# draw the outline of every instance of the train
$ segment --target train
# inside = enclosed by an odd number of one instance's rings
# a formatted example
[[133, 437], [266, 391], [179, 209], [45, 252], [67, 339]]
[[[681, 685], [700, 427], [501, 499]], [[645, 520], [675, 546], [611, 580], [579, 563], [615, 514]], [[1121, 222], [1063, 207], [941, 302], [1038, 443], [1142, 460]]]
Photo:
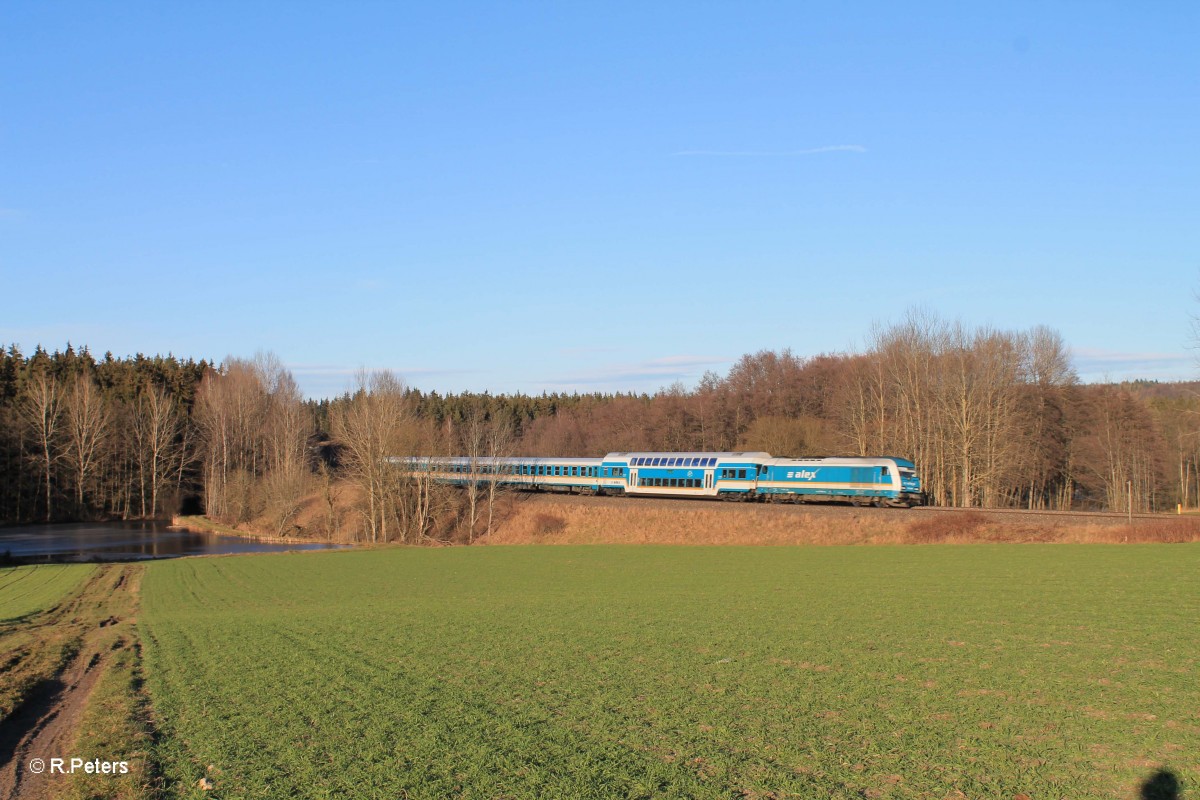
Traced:
[[925, 503], [915, 463], [899, 457], [855, 457], [781, 458], [765, 452], [612, 452], [601, 458], [502, 457], [390, 457], [388, 462], [410, 474], [423, 473], [440, 483], [455, 485], [491, 483], [522, 490], [650, 497], [697, 498], [776, 502], [849, 502], [856, 505], [911, 507]]

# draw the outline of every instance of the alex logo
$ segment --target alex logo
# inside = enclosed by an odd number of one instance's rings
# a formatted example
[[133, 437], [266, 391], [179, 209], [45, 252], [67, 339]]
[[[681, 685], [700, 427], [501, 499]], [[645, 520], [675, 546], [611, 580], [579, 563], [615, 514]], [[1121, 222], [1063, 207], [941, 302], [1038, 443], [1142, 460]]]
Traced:
[[804, 470], [799, 470], [795, 471], [789, 471], [786, 476], [789, 479], [795, 479], [812, 480], [816, 477], [816, 473], [814, 471]]

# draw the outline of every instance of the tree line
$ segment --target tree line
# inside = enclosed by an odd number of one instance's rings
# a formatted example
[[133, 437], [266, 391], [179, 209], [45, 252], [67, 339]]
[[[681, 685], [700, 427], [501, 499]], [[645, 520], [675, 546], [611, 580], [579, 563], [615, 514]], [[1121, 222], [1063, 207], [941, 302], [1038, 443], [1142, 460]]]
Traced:
[[271, 353], [216, 364], [164, 356], [96, 359], [85, 349], [24, 355], [14, 346], [0, 352], [0, 519], [10, 522], [100, 518], [151, 518], [188, 510], [283, 537], [299, 533], [374, 541], [470, 541], [494, 528], [501, 486], [497, 480], [455, 491], [388, 466], [387, 456], [593, 456], [612, 451], [763, 450], [779, 455], [901, 455], [916, 461], [931, 501], [942, 505], [1066, 509], [1159, 510], [1200, 500], [1200, 403], [1190, 384], [1081, 384], [1059, 334], [1042, 326], [1024, 332], [967, 327], [915, 312], [898, 324], [875, 328], [864, 352], [800, 357], [787, 350], [746, 354], [724, 376], [709, 372], [692, 388], [678, 383], [652, 394], [442, 394], [415, 390], [389, 372], [360, 373], [353, 388], [337, 398], [305, 401], [290, 371]]
[[195, 491], [191, 463], [196, 431], [189, 422], [198, 382], [212, 367], [205, 361], [180, 360], [170, 356], [114, 358], [110, 352], [97, 361], [85, 347], [77, 352], [69, 343], [64, 351], [51, 354], [39, 347], [27, 358], [14, 346], [0, 351], [0, 519], [7, 521], [47, 521], [97, 517], [148, 518], [164, 507], [180, 505], [184, 492]]

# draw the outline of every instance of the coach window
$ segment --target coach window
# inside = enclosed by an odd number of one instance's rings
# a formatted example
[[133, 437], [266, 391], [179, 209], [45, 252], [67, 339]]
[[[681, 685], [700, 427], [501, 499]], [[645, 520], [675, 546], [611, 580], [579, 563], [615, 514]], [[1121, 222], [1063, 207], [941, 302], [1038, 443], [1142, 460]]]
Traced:
[[744, 469], [739, 469], [738, 472], [738, 478], [741, 479], [745, 479], [746, 477], [746, 470]]

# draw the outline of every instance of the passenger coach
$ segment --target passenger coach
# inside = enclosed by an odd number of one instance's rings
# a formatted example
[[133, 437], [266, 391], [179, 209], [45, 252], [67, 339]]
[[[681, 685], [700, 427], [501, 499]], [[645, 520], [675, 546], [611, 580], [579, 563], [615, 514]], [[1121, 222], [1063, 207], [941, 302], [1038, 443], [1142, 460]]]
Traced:
[[600, 459], [576, 458], [485, 458], [447, 457], [388, 458], [389, 462], [409, 472], [426, 473], [439, 482], [455, 485], [495, 483], [526, 490], [611, 495], [711, 498], [796, 502], [845, 501], [902, 507], [922, 504], [923, 498], [914, 463], [906, 459], [889, 457], [776, 458], [765, 452], [613, 452]]

